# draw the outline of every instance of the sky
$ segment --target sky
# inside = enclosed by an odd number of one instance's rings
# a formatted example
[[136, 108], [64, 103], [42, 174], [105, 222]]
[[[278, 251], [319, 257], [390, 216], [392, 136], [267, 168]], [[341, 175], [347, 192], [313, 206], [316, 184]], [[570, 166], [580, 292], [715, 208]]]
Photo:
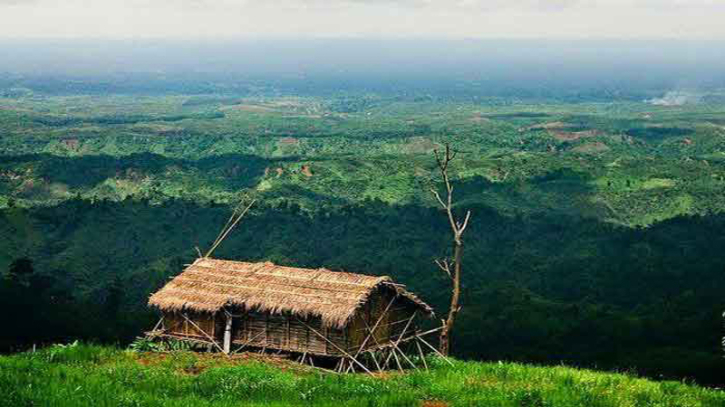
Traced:
[[327, 38], [362, 38], [379, 37], [392, 38], [501, 39], [650, 39], [725, 40], [725, 0], [0, 0], [0, 40], [27, 39], [184, 39]]

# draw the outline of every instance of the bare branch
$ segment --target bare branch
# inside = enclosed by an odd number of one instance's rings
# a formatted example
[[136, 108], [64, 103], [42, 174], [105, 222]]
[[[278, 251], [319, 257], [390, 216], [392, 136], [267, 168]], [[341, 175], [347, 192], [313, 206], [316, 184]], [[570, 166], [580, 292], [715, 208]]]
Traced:
[[450, 269], [450, 265], [447, 259], [442, 259], [444, 260], [440, 261], [436, 259], [434, 261], [442, 271], [444, 271], [449, 277], [449, 278], [453, 279], [453, 277]]
[[443, 201], [438, 192], [433, 188], [431, 188], [431, 192], [435, 195], [434, 196], [440, 204], [443, 209], [447, 209], [446, 205]]
[[449, 161], [450, 161], [454, 160], [458, 153], [457, 151], [453, 150], [451, 155], [450, 156]]
[[466, 216], [462, 226], [459, 229], [458, 234], [461, 235], [463, 234], [468, 224], [470, 217], [471, 213], [469, 209], [466, 214]]

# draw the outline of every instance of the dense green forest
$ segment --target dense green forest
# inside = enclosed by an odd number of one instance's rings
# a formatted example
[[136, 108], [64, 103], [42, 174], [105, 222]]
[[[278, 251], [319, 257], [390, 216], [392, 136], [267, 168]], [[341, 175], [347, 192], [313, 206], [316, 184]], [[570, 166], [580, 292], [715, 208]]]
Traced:
[[523, 101], [498, 97], [464, 100], [408, 95], [401, 97], [375, 93], [292, 96], [228, 93], [185, 95], [49, 95], [38, 88], [11, 88], [0, 101], [0, 304], [14, 313], [2, 313], [0, 347], [5, 351], [24, 350], [31, 346], [80, 339], [125, 344], [153, 324], [154, 315], [146, 308], [147, 297], [196, 257], [195, 245], [207, 249], [242, 193], [255, 195], [260, 202], [215, 254], [219, 258], [270, 260], [276, 263], [393, 276], [445, 313], [447, 279], [432, 262], [450, 251], [446, 219], [434, 206], [428, 189], [436, 184], [432, 150], [449, 141], [460, 153], [454, 169], [457, 210], [471, 209], [474, 217], [466, 236], [463, 309], [453, 337], [454, 355], [464, 359], [518, 361], [636, 371], [657, 378], [692, 378], [703, 384], [722, 385], [725, 368], [720, 343], [725, 284], [725, 259], [722, 255], [725, 193], [725, 108], [714, 93], [700, 103], [666, 107], [634, 100]]

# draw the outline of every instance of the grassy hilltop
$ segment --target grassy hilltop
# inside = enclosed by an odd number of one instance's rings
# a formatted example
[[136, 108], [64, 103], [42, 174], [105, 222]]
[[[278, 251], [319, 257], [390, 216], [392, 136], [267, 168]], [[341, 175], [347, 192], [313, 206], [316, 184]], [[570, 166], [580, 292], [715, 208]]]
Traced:
[[453, 368], [438, 358], [430, 358], [431, 372], [388, 373], [374, 377], [362, 374], [341, 375], [324, 372], [278, 359], [260, 362], [258, 357], [242, 355], [230, 361], [223, 356], [185, 352], [158, 354], [139, 353], [108, 347], [81, 345], [56, 346], [34, 353], [26, 353], [0, 357], [0, 405], [7, 406], [199, 406], [279, 406], [302, 405], [329, 406], [506, 406], [526, 407], [555, 406], [587, 407], [682, 406], [725, 406], [725, 393], [678, 382], [655, 382], [623, 374], [604, 373], [565, 367], [540, 367], [511, 363], [485, 363], [454, 361]]

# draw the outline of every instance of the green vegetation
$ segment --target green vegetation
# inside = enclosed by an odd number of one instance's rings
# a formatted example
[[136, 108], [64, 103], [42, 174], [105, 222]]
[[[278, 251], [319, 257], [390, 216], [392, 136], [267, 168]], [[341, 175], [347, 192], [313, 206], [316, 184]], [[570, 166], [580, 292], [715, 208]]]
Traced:
[[676, 382], [654, 382], [623, 374], [602, 373], [565, 367], [539, 367], [510, 363], [484, 363], [455, 361], [453, 368], [437, 358], [430, 358], [431, 372], [392, 373], [376, 377], [359, 374], [341, 375], [323, 372], [276, 359], [266, 363], [242, 357], [230, 360], [223, 357], [183, 352], [161, 354], [139, 353], [98, 346], [78, 345], [56, 346], [34, 353], [26, 353], [0, 358], [0, 404], [9, 406], [40, 405], [65, 406], [285, 406], [293, 405], [348, 406], [570, 406], [574, 407], [681, 406], [725, 406], [725, 393]]
[[365, 94], [335, 94], [322, 97], [255, 93], [139, 96], [95, 95], [50, 96], [31, 92], [9, 92], [0, 103], [0, 306], [18, 313], [0, 316], [0, 326], [18, 327], [0, 332], [0, 351], [26, 350], [31, 345], [76, 339], [127, 343], [154, 322], [145, 305], [148, 295], [195, 258], [194, 246], [208, 248], [242, 190], [256, 194], [260, 203], [216, 253], [219, 257], [392, 275], [445, 313], [447, 289], [432, 260], [447, 255], [447, 225], [431, 200], [432, 149], [450, 141], [461, 153], [455, 167], [457, 209], [474, 211], [467, 242], [461, 319], [454, 335], [454, 353], [458, 358], [576, 365], [604, 369], [628, 369], [657, 378], [692, 378], [703, 384], [722, 385], [725, 366], [720, 343], [725, 284], [722, 231], [725, 224], [725, 107], [722, 100], [681, 106], [658, 106], [632, 101], [535, 102], [496, 98], [466, 99]]
[[432, 204], [425, 185], [430, 179], [431, 150], [447, 140], [466, 153], [458, 169], [461, 181], [491, 184], [473, 191], [464, 203], [484, 203], [503, 213], [552, 211], [580, 215], [628, 225], [648, 225], [680, 215], [719, 212], [725, 203], [721, 192], [725, 184], [725, 130], [721, 105], [655, 106], [643, 103], [517, 104], [508, 105], [437, 102], [407, 102], [389, 98], [365, 98], [361, 107], [342, 112], [339, 103], [354, 100], [292, 97], [268, 98], [78, 96], [0, 99], [0, 165], [0, 191], [5, 198], [0, 205], [49, 205], [73, 198], [122, 200], [128, 197], [158, 201], [171, 198], [230, 203], [240, 188], [257, 188], [269, 200], [284, 199], [296, 201], [304, 208], [316, 207], [321, 199], [343, 203], [358, 203], [371, 198], [394, 204]]

